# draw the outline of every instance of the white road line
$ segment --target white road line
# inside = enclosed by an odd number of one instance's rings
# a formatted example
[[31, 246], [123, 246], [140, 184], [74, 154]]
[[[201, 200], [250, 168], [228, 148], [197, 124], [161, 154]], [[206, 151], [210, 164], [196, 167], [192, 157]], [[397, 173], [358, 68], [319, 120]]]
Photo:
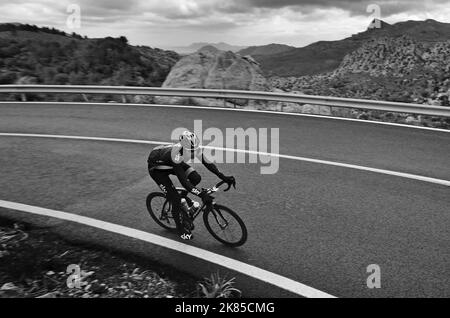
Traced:
[[321, 164], [334, 166], [366, 171], [383, 174], [400, 177], [428, 182], [446, 186], [450, 186], [450, 181], [441, 179], [434, 178], [418, 175], [406, 173], [363, 166], [342, 163], [324, 160], [315, 159], [303, 157], [294, 156], [278, 154], [273, 154], [265, 152], [252, 151], [246, 150], [215, 147], [204, 146], [204, 148], [219, 150], [238, 152], [250, 154], [254, 154], [266, 156], [270, 156], [293, 160], [302, 161]]
[[221, 255], [189, 245], [146, 232], [116, 224], [95, 219], [70, 213], [33, 206], [7, 201], [0, 200], [0, 207], [34, 214], [73, 222], [126, 236], [153, 244], [192, 256], [230, 269], [291, 292], [304, 297], [313, 298], [334, 298], [336, 297], [326, 293], [285, 277], [265, 270]]
[[[359, 170], [388, 175], [421, 181], [446, 186], [450, 186], [450, 181], [448, 180], [440, 179], [418, 175], [394, 171], [375, 168], [343, 163], [317, 159], [302, 157], [279, 154], [238, 149], [205, 146], [204, 148], [218, 150], [243, 153], [267, 156], [271, 156], [286, 159], [301, 161], [334, 166]], [[117, 142], [161, 145], [171, 143], [169, 142], [154, 141], [142, 140], [95, 137], [76, 136], [60, 135], [34, 134], [18, 133], [0, 133], [0, 136], [11, 137], [25, 137], [48, 138], [82, 140], [96, 141]]]
[[[144, 104], [136, 104], [128, 103], [130, 104], [114, 103], [81, 103], [59, 102], [26, 102], [26, 104], [43, 106], [47, 105], [76, 106], [109, 106], [142, 107], [163, 107], [176, 108], [199, 109], [209, 110], [228, 111], [263, 113], [277, 115], [297, 116], [304, 117], [339, 120], [364, 123], [400, 127], [433, 131], [450, 133], [450, 129], [444, 129], [410, 125], [404, 124], [375, 121], [330, 116], [309, 114], [283, 112], [266, 110], [241, 109], [218, 107], [179, 105]], [[1, 101], [0, 105], [17, 104], [23, 105], [25, 102], [7, 102]]]

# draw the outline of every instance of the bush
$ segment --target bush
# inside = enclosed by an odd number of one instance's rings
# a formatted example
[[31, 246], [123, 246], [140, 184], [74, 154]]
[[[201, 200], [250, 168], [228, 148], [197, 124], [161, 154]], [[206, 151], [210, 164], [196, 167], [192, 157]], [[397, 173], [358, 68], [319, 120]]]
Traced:
[[206, 278], [203, 283], [198, 284], [203, 298], [230, 298], [234, 296], [241, 296], [241, 291], [233, 287], [234, 283], [234, 278], [227, 280], [226, 277], [222, 278], [220, 277], [219, 273], [211, 274], [210, 278]]

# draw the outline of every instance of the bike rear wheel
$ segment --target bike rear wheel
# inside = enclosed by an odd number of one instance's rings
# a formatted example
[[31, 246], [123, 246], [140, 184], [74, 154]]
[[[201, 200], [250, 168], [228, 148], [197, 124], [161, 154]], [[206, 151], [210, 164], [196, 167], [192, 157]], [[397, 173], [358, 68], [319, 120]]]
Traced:
[[176, 225], [174, 218], [172, 214], [172, 205], [167, 199], [163, 193], [155, 192], [149, 194], [146, 201], [147, 209], [150, 215], [154, 220], [157, 224], [164, 228], [173, 232], [177, 230]]
[[232, 210], [224, 206], [215, 204], [212, 208], [204, 212], [203, 217], [204, 222], [207, 229], [214, 238], [223, 244], [232, 247], [242, 246], [246, 242], [248, 234], [246, 226], [240, 217]]

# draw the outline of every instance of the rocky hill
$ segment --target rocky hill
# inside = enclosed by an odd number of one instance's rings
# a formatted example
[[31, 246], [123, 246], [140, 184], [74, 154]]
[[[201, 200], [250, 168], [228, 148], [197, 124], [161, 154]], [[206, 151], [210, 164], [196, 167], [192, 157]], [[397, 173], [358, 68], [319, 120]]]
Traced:
[[369, 40], [358, 49], [345, 57], [339, 67], [332, 73], [335, 75], [344, 75], [350, 73], [365, 73], [372, 76], [385, 76], [404, 77], [418, 75], [418, 71], [427, 70], [444, 76], [450, 72], [450, 40], [443, 42], [426, 42], [414, 40], [412, 37], [403, 35], [397, 38], [382, 38]]
[[[316, 95], [369, 99], [402, 102], [408, 102], [441, 106], [450, 106], [449, 100], [450, 94], [450, 40], [441, 42], [421, 41], [405, 35], [394, 38], [387, 38], [369, 39], [356, 50], [346, 55], [337, 69], [328, 73], [298, 77], [275, 77], [269, 78], [272, 86], [285, 91]], [[407, 119], [411, 122], [423, 124], [435, 127], [450, 128], [450, 120], [436, 119], [431, 124], [423, 115], [421, 120], [413, 116], [399, 116], [396, 120], [401, 122]], [[359, 112], [357, 116], [370, 117], [366, 112]]]
[[380, 28], [369, 28], [363, 32], [358, 33], [339, 41], [322, 41], [314, 43], [305, 47], [291, 49], [284, 52], [266, 55], [252, 55], [259, 62], [264, 73], [269, 76], [281, 76], [279, 77], [314, 75], [333, 71], [340, 66], [345, 56], [356, 50], [369, 40], [381, 38], [396, 38], [405, 34], [415, 41], [432, 43], [450, 40], [450, 23], [443, 23], [432, 20], [424, 21], [410, 21], [402, 22], [391, 25], [380, 20]]
[[358, 49], [345, 57], [339, 67], [332, 72], [319, 75], [287, 78], [274, 77], [270, 80], [273, 86], [287, 91], [301, 91], [308, 94], [360, 98], [364, 98], [418, 103], [445, 104], [445, 95], [449, 95], [450, 83], [450, 41], [440, 42], [423, 42], [417, 41], [408, 36], [403, 36], [396, 38], [382, 38], [374, 40], [369, 40]]
[[56, 84], [84, 84], [109, 85], [160, 86], [165, 79], [171, 68], [180, 57], [177, 53], [144, 46], [131, 46], [125, 37], [115, 38], [91, 39], [75, 34], [67, 34], [58, 30], [27, 25], [15, 24], [1, 24], [0, 29], [0, 84], [27, 83]]
[[[230, 51], [221, 51], [211, 46], [207, 46], [194, 53], [184, 57], [176, 63], [167, 77], [162, 86], [164, 87], [187, 88], [222, 89], [239, 90], [266, 91], [272, 90], [270, 86], [260, 70], [259, 65], [250, 58], [243, 57]], [[157, 99], [159, 103], [169, 103], [224, 106], [224, 102], [212, 99], [194, 98], [178, 98], [169, 97]], [[242, 106], [249, 106], [247, 101], [234, 100], [229, 102]]]

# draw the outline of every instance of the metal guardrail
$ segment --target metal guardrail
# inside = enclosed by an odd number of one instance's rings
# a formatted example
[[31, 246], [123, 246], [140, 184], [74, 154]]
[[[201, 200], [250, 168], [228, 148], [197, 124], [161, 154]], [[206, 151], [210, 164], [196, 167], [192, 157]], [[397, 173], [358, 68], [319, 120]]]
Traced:
[[329, 97], [283, 93], [251, 91], [231, 90], [178, 88], [146, 87], [106, 86], [90, 86], [78, 85], [74, 86], [64, 85], [0, 85], [0, 94], [18, 93], [19, 94], [29, 93], [72, 94], [105, 94], [128, 95], [140, 95], [163, 96], [216, 98], [227, 99], [240, 99], [251, 100], [272, 101], [303, 104], [310, 104], [322, 106], [352, 108], [370, 110], [377, 110], [391, 112], [417, 114], [436, 116], [450, 117], [450, 107], [407, 103], [354, 99], [334, 97]]

